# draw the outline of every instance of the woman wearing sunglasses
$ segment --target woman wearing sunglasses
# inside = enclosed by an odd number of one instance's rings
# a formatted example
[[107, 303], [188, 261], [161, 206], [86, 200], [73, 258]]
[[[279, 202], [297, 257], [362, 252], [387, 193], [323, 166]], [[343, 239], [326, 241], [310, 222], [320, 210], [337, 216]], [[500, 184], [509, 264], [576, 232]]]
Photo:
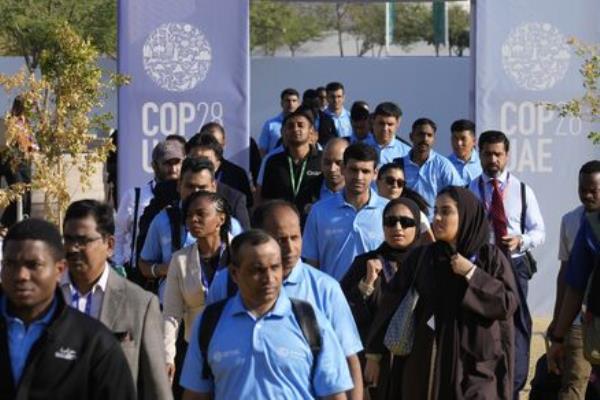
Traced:
[[365, 341], [374, 316], [377, 312], [384, 295], [389, 288], [389, 284], [398, 269], [401, 269], [410, 249], [414, 247], [419, 237], [421, 212], [416, 203], [409, 199], [399, 198], [389, 202], [383, 210], [383, 225], [385, 241], [376, 250], [357, 256], [341, 283], [342, 289], [346, 296], [353, 313], [362, 341]]
[[[459, 187], [448, 187], [440, 192], [436, 199], [433, 229], [437, 239], [435, 243], [415, 249], [411, 254], [391, 284], [394, 289], [380, 307], [381, 312], [376, 316], [366, 345], [368, 353], [381, 353], [385, 351], [384, 339], [389, 326], [394, 324], [395, 312], [411, 288], [417, 292], [418, 298], [414, 312], [414, 340], [410, 354], [402, 358], [394, 357], [393, 375], [384, 389], [384, 399], [413, 399], [448, 400], [471, 399], [507, 400], [512, 398], [512, 379], [514, 343], [513, 315], [518, 306], [517, 288], [510, 263], [496, 246], [489, 244], [489, 225], [483, 206], [469, 190]], [[394, 369], [396, 364], [402, 364], [402, 368]]]
[[410, 199], [416, 203], [421, 211], [420, 216], [421, 225], [420, 230], [422, 236], [421, 243], [424, 244], [433, 242], [434, 238], [427, 215], [429, 206], [426, 200], [417, 192], [405, 186], [405, 176], [404, 171], [401, 165], [396, 163], [388, 163], [379, 168], [376, 184], [378, 193], [381, 196], [391, 200], [402, 197]]

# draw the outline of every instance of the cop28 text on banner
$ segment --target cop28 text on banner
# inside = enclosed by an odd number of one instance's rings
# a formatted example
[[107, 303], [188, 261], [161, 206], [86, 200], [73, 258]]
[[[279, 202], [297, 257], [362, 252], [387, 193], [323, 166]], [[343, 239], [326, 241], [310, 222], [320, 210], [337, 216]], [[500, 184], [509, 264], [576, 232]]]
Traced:
[[190, 138], [204, 123], [215, 121], [224, 125], [227, 133], [226, 156], [247, 169], [248, 164], [249, 76], [249, 20], [247, 0], [119, 0], [119, 43], [118, 68], [120, 73], [131, 76], [131, 84], [120, 88], [118, 121], [119, 131], [119, 194], [130, 187], [142, 185], [152, 176], [151, 155], [153, 146], [170, 134], [178, 134]]
[[534, 315], [551, 315], [554, 301], [554, 292], [559, 263], [557, 258], [561, 215], [580, 204], [577, 195], [578, 170], [585, 161], [599, 158], [600, 147], [594, 147], [586, 137], [592, 127], [578, 118], [561, 119], [556, 113], [539, 105], [544, 102], [560, 103], [582, 95], [582, 79], [578, 72], [582, 61], [567, 42], [572, 36], [586, 42], [600, 42], [600, 8], [597, 0], [582, 0], [574, 2], [552, 1], [550, 7], [547, 0], [481, 0], [476, 3], [477, 10], [476, 55], [476, 108], [477, 128], [479, 132], [490, 129], [500, 129], [509, 136], [511, 143], [509, 169], [532, 187], [537, 197], [546, 224], [546, 242], [535, 253], [539, 267], [529, 291], [529, 303]]

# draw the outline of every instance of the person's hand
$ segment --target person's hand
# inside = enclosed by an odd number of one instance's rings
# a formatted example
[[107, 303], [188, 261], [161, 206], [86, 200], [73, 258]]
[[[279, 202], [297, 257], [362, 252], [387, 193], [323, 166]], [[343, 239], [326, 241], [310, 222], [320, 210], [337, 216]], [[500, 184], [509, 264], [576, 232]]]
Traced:
[[168, 378], [171, 383], [173, 383], [176, 368], [174, 363], [167, 363], [166, 366], [166, 370]]
[[521, 246], [522, 242], [522, 236], [518, 235], [507, 235], [503, 237], [502, 236], [501, 241], [502, 245], [509, 249], [510, 252], [514, 252], [516, 250]]
[[552, 342], [550, 346], [547, 351], [547, 361], [549, 373], [550, 372], [560, 376], [563, 367], [564, 353], [564, 346], [562, 343]]
[[456, 274], [460, 276], [465, 276], [476, 266], [472, 262], [457, 252], [456, 254], [451, 257], [451, 263], [452, 271]]
[[377, 259], [371, 259], [366, 262], [367, 272], [365, 282], [368, 286], [373, 286], [379, 275], [383, 267], [381, 260]]
[[376, 387], [378, 383], [379, 379], [380, 369], [379, 361], [373, 359], [367, 358], [364, 373], [364, 377], [366, 385], [369, 386]]

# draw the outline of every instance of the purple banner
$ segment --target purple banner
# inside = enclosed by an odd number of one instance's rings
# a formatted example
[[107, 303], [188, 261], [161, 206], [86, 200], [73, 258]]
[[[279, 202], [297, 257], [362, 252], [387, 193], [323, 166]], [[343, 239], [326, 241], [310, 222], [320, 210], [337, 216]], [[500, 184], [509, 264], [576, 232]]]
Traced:
[[142, 184], [152, 177], [151, 155], [153, 146], [170, 134], [178, 134], [188, 138], [195, 134], [203, 124], [213, 121], [223, 124], [227, 134], [226, 157], [247, 169], [248, 164], [249, 122], [249, 13], [247, 0], [120, 0], [119, 5], [119, 40], [118, 71], [131, 77], [131, 84], [120, 89], [118, 118], [119, 134], [119, 193]]

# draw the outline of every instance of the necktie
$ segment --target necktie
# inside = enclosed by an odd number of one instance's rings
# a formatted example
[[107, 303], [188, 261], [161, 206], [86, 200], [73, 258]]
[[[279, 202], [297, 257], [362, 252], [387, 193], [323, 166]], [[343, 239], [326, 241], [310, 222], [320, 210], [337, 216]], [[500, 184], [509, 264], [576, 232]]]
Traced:
[[501, 242], [501, 238], [508, 234], [508, 221], [506, 215], [501, 193], [500, 193], [498, 180], [494, 178], [491, 182], [493, 186], [491, 206], [489, 211], [494, 232], [496, 244], [500, 246]]

